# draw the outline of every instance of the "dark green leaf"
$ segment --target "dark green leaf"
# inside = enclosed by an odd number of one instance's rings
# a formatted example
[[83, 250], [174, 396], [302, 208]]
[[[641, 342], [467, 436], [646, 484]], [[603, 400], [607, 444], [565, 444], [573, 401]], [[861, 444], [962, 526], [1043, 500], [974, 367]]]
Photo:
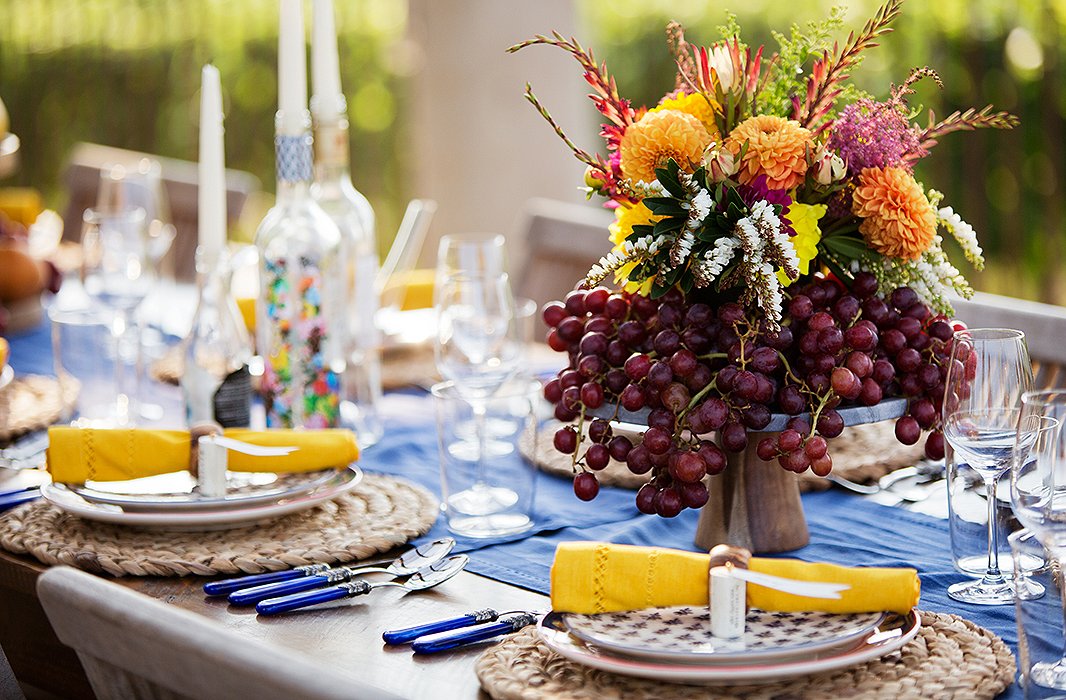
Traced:
[[654, 235], [658, 236], [678, 231], [682, 228], [687, 221], [687, 219], [675, 217], [664, 219], [656, 223], [654, 227]]
[[821, 240], [819, 246], [826, 250], [844, 257], [849, 260], [856, 259], [869, 252], [869, 249], [862, 239], [849, 236], [832, 236]]

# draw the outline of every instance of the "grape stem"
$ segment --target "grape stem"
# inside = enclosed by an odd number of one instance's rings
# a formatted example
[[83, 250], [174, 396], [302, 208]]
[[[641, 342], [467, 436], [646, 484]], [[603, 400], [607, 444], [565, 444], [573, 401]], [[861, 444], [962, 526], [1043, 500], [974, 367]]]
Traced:
[[695, 407], [711, 390], [716, 389], [717, 375], [716, 375], [709, 384], [698, 392], [691, 398], [689, 403], [683, 411], [678, 415], [677, 422], [680, 425], [685, 417], [691, 409]]
[[575, 474], [579, 473], [577, 467], [579, 461], [578, 454], [580, 451], [580, 445], [583, 439], [583, 426], [585, 419], [585, 415], [586, 407], [582, 403], [581, 411], [578, 419], [577, 428], [577, 444], [571, 456], [572, 460], [572, 470]]

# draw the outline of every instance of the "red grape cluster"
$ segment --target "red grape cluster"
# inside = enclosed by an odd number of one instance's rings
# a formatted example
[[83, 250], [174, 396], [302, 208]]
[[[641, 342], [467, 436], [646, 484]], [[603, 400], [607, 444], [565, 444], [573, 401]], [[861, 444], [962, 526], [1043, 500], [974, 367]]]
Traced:
[[[755, 448], [758, 456], [799, 474], [809, 468], [823, 477], [833, 468], [827, 441], [839, 435], [845, 424], [837, 408], [848, 405], [875, 405], [886, 397], [903, 396], [910, 399], [908, 413], [896, 423], [896, 436], [906, 444], [915, 444], [923, 429], [934, 429], [925, 447], [929, 457], [943, 457], [943, 437], [936, 431], [952, 328], [943, 317], [934, 317], [911, 289], [901, 288], [882, 298], [873, 274], [858, 272], [849, 291], [833, 278], [790, 287], [783, 323], [775, 333], [748, 317], [740, 305], [729, 301], [714, 307], [673, 290], [658, 299], [600, 288], [572, 291], [563, 302], [548, 303], [543, 310], [551, 348], [569, 353], [569, 364], [544, 386], [544, 396], [555, 405], [555, 417], [567, 424], [554, 434], [554, 448], [573, 458], [575, 495], [584, 500], [593, 500], [600, 488], [595, 474], [613, 459], [626, 463], [631, 472], [652, 475], [635, 497], [639, 511], [670, 517], [708, 501], [704, 477], [724, 471], [727, 452], [740, 453], [748, 448], [749, 434], [765, 430], [775, 413], [790, 415], [784, 430], [761, 439]], [[647, 428], [638, 445], [612, 431], [610, 419], [618, 417], [621, 409], [632, 412], [647, 409]], [[717, 442], [701, 437], [716, 432]], [[582, 437], [591, 444], [581, 453]]]

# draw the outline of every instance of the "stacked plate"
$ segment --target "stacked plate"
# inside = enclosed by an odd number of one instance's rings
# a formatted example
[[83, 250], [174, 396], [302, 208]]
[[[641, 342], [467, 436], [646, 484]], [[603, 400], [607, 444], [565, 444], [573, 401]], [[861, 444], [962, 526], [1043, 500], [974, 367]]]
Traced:
[[593, 615], [582, 615], [553, 612], [543, 618], [537, 632], [548, 647], [571, 661], [613, 673], [676, 682], [712, 684], [756, 684], [783, 680], [809, 674], [836, 670], [875, 659], [900, 649], [917, 634], [921, 621], [914, 610], [905, 615], [890, 613], [837, 614], [813, 612], [790, 613], [749, 610], [745, 635], [737, 640], [721, 640], [710, 635], [709, 610], [697, 607], [673, 607]]
[[362, 473], [354, 464], [346, 468], [294, 473], [263, 473], [227, 472], [227, 493], [221, 497], [205, 497], [196, 492], [196, 479], [187, 472], [170, 473], [126, 481], [92, 482], [81, 484], [52, 483], [42, 487], [42, 496], [58, 508], [86, 519], [116, 524], [174, 530], [207, 530], [224, 529], [262, 522], [305, 510], [337, 497], [355, 486], [362, 478]]

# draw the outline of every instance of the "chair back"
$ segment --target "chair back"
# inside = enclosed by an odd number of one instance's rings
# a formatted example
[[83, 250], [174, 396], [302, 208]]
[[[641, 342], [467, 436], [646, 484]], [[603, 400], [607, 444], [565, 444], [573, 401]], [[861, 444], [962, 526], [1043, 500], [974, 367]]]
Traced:
[[972, 328], [1012, 328], [1024, 332], [1034, 367], [1036, 388], [1066, 388], [1066, 308], [1004, 296], [978, 292], [971, 300], [959, 300], [953, 301], [957, 317]]
[[316, 664], [298, 652], [290, 652], [255, 640], [191, 612], [180, 609], [85, 572], [68, 567], [52, 567], [38, 578], [38, 597], [59, 639], [78, 653], [95, 694], [102, 700], [124, 698], [220, 700], [243, 697], [261, 699], [302, 698], [318, 700], [339, 700], [343, 698], [395, 698], [387, 692], [361, 684], [357, 678], [329, 665], [329, 659]]
[[[97, 205], [102, 170], [119, 164], [132, 171], [145, 158], [156, 161], [160, 164], [160, 175], [164, 192], [169, 205], [169, 215], [177, 233], [164, 264], [171, 263], [175, 278], [189, 280], [195, 278], [195, 250], [197, 243], [198, 217], [198, 167], [196, 163], [157, 156], [150, 154], [89, 143], [78, 143], [73, 149], [65, 170], [64, 179], [69, 197], [63, 216], [64, 224], [64, 240], [80, 240], [84, 210]], [[226, 189], [227, 222], [231, 226], [238, 220], [250, 195], [260, 190], [260, 181], [254, 176], [244, 171], [226, 170]]]

